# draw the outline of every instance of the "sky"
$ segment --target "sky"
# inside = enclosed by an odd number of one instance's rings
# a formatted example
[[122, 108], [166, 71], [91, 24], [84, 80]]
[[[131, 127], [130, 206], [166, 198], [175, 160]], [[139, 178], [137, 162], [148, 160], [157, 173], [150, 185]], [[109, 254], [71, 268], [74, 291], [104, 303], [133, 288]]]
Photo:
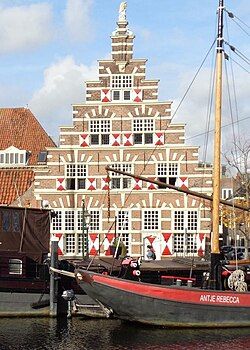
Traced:
[[[52, 138], [57, 142], [59, 137], [59, 127], [72, 125], [72, 104], [85, 102], [84, 80], [97, 79], [97, 60], [110, 58], [111, 48], [110, 36], [116, 25], [120, 1], [115, 0], [0, 0], [0, 107], [29, 107]], [[127, 16], [129, 27], [136, 36], [134, 44], [134, 58], [148, 58], [146, 75], [148, 79], [160, 79], [159, 101], [173, 101], [173, 113], [184, 95], [196, 72], [215, 38], [217, 0], [127, 0]], [[204, 136], [197, 137], [197, 135], [206, 131], [206, 124], [209, 84], [214, 55], [212, 51], [178, 111], [172, 121], [186, 123], [187, 143], [199, 146], [204, 150]], [[228, 66], [228, 72], [233, 72], [235, 85], [231, 92], [231, 102], [234, 118], [243, 119], [236, 128], [242, 137], [249, 138], [250, 116], [250, 74], [243, 70], [238, 63], [250, 71], [249, 65], [231, 52], [232, 58]], [[247, 57], [250, 57], [249, 36], [250, 28], [243, 25], [250, 17], [250, 0], [226, 0], [226, 8], [237, 16], [241, 22], [237, 21], [247, 33], [228, 17], [225, 24], [225, 39]], [[223, 130], [224, 138], [224, 150], [228, 151], [232, 145], [232, 129], [226, 126]], [[231, 117], [227, 107], [224, 124], [230, 123]], [[209, 138], [208, 145], [208, 153], [211, 154], [211, 142]], [[233, 106], [235, 100], [232, 96], [236, 96], [237, 108]], [[224, 100], [230, 101], [226, 93]]]

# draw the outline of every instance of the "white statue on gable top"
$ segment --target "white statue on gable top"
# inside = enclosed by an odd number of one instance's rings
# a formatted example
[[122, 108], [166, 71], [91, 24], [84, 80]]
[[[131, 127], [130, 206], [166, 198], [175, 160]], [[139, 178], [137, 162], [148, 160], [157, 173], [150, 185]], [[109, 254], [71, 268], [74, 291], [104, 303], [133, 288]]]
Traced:
[[126, 21], [126, 14], [127, 2], [125, 1], [121, 3], [119, 9], [119, 16], [118, 20], [119, 22], [122, 21]]

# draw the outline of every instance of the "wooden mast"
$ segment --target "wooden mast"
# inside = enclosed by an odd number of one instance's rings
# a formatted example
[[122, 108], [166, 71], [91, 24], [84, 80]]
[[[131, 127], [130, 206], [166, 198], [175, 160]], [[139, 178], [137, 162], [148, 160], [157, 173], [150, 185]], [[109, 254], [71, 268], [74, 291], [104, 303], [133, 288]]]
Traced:
[[220, 258], [219, 237], [219, 226], [220, 220], [219, 215], [220, 207], [221, 185], [221, 116], [222, 94], [222, 66], [223, 44], [223, 12], [224, 0], [219, 0], [218, 15], [217, 47], [216, 58], [216, 75], [215, 98], [215, 120], [214, 143], [214, 159], [213, 182], [213, 197], [212, 220], [211, 254], [211, 272], [210, 281], [212, 289], [218, 289], [220, 288], [218, 267]]

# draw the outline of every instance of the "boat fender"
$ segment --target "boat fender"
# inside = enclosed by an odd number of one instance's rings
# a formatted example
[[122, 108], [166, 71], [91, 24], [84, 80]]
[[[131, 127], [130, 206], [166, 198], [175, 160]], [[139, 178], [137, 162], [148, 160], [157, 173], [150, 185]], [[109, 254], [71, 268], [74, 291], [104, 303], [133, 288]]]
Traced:
[[102, 274], [103, 275], [108, 275], [108, 272], [107, 271], [103, 271]]
[[141, 273], [139, 270], [134, 270], [132, 273], [133, 275], [138, 277], [139, 275], [140, 277]]
[[133, 262], [133, 260], [130, 264], [131, 267], [133, 268], [137, 268], [137, 262]]

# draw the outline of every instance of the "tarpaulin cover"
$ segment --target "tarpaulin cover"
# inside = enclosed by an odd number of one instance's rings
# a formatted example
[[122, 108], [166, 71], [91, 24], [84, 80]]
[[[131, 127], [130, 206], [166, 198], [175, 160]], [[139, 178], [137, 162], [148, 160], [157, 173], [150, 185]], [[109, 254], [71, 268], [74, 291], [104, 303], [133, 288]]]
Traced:
[[0, 207], [0, 251], [7, 251], [24, 253], [33, 260], [41, 264], [43, 256], [49, 252], [50, 230], [50, 211], [46, 210], [26, 208]]

